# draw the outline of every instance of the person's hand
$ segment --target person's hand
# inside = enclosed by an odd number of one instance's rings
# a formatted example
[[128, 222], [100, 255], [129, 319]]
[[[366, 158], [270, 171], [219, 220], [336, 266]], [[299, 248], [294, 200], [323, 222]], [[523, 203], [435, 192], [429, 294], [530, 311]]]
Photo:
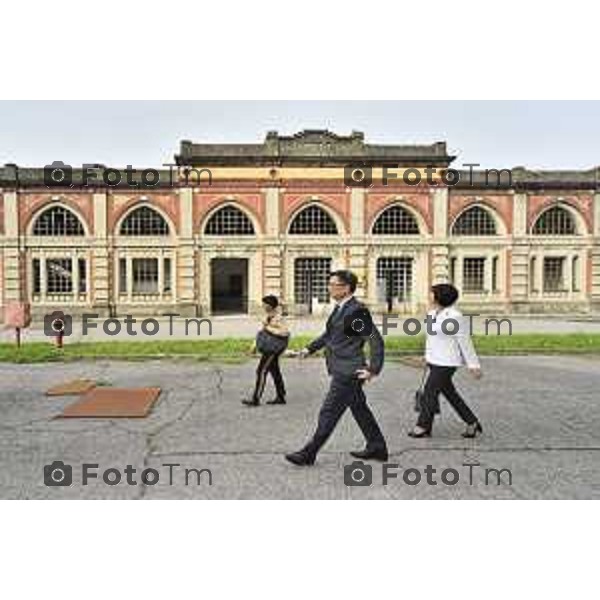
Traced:
[[355, 372], [357, 377], [359, 380], [367, 382], [371, 380], [374, 376], [374, 374], [369, 370], [365, 368], [361, 369], [359, 369]]
[[257, 353], [257, 349], [255, 344], [253, 344], [250, 348], [249, 350], [250, 354], [254, 355], [255, 354]]
[[306, 348], [304, 348], [298, 352], [298, 357], [301, 359], [305, 359], [310, 353], [308, 349]]
[[471, 375], [476, 379], [481, 379], [482, 375], [483, 375], [480, 367], [469, 367], [468, 369]]

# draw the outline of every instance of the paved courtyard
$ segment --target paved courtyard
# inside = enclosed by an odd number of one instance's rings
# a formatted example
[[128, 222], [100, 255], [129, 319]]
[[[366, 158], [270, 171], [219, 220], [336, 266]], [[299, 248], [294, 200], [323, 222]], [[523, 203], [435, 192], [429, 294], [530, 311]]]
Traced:
[[[463, 427], [447, 404], [442, 404], [442, 419], [436, 423], [432, 440], [413, 440], [405, 434], [414, 421], [411, 397], [420, 377], [418, 369], [388, 361], [383, 376], [368, 386], [368, 395], [390, 445], [393, 479], [382, 485], [382, 465], [372, 463], [372, 486], [346, 486], [343, 467], [353, 462], [347, 451], [362, 448], [362, 435], [348, 413], [312, 468], [297, 468], [285, 462], [282, 454], [299, 448], [312, 431], [327, 381], [322, 359], [285, 359], [283, 369], [289, 389], [289, 405], [246, 408], [239, 403], [253, 380], [254, 363], [221, 365], [188, 361], [115, 362], [102, 361], [62, 364], [0, 365], [0, 498], [148, 498], [247, 498], [384, 499], [437, 498], [453, 499], [600, 498], [600, 359], [589, 357], [507, 357], [483, 359], [485, 378], [477, 383], [462, 372], [457, 379], [485, 427], [483, 438], [465, 441], [460, 435]], [[54, 419], [74, 398], [48, 398], [43, 393], [48, 387], [80, 376], [94, 378], [102, 384], [118, 386], [160, 386], [164, 390], [150, 417], [143, 419]], [[43, 466], [57, 460], [73, 466], [73, 484], [69, 487], [45, 487], [43, 480]], [[98, 478], [82, 486], [82, 463], [98, 463]], [[115, 467], [122, 472], [121, 484], [110, 486], [101, 481], [103, 471]], [[156, 469], [161, 479], [154, 485], [145, 485], [139, 480], [142, 469]], [[441, 480], [444, 469], [456, 469], [460, 479], [454, 486]], [[126, 484], [125, 466], [135, 467], [137, 485]], [[207, 470], [198, 477], [191, 471], [186, 486], [184, 469], [210, 469], [211, 486]], [[402, 477], [415, 477], [415, 468], [423, 475], [419, 485], [409, 485]], [[496, 473], [485, 469], [510, 469], [512, 486], [505, 471], [498, 486]], [[428, 485], [425, 469], [429, 464], [437, 471], [430, 475], [437, 485]], [[446, 470], [446, 480], [451, 483], [455, 475]], [[267, 388], [266, 398], [272, 397], [272, 387]]]

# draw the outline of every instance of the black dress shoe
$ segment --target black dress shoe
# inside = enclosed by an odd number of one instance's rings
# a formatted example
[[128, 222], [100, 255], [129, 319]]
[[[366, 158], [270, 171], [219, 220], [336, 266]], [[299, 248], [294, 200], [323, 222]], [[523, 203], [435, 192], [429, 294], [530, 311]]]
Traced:
[[286, 401], [284, 397], [277, 397], [265, 403], [269, 405], [286, 404]]
[[387, 449], [380, 449], [372, 450], [366, 449], [361, 451], [351, 451], [350, 454], [354, 457], [359, 459], [368, 460], [376, 460], [384, 462], [388, 461], [388, 453]]
[[241, 402], [247, 406], [259, 406], [259, 401], [252, 399], [245, 399]]
[[422, 430], [424, 431], [418, 433], [413, 430], [412, 430], [408, 432], [408, 436], [414, 438], [420, 438], [431, 437], [432, 433], [431, 434], [431, 430]]
[[475, 438], [478, 434], [482, 434], [483, 430], [481, 425], [478, 421], [470, 425], [467, 425], [467, 429], [462, 435], [462, 437], [467, 438]]
[[309, 455], [301, 451], [290, 453], [285, 455], [286, 460], [297, 466], [309, 466], [313, 465], [315, 461], [315, 457]]

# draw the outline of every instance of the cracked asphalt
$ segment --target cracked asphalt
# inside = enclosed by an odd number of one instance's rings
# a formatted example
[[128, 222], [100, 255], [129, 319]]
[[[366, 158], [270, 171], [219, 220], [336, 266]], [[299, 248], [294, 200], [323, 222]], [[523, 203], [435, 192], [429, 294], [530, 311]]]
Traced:
[[[289, 394], [288, 405], [248, 408], [239, 403], [252, 386], [255, 363], [220, 364], [185, 361], [119, 362], [111, 361], [26, 365], [0, 364], [0, 498], [7, 499], [305, 499], [467, 499], [600, 498], [600, 359], [591, 357], [484, 357], [485, 378], [476, 382], [461, 372], [456, 379], [484, 426], [484, 436], [472, 441], [460, 437], [463, 427], [447, 403], [442, 403], [442, 419], [436, 422], [432, 439], [414, 440], [405, 435], [415, 419], [411, 401], [421, 372], [404, 364], [388, 362], [382, 376], [369, 385], [366, 392], [390, 446], [389, 473], [397, 475], [384, 484], [381, 464], [372, 464], [372, 486], [346, 486], [343, 467], [353, 462], [348, 452], [363, 446], [361, 433], [348, 412], [312, 468], [296, 468], [283, 460], [284, 453], [300, 448], [313, 429], [328, 382], [322, 359], [282, 361]], [[45, 397], [44, 392], [50, 386], [83, 376], [115, 387], [160, 386], [163, 392], [149, 417], [142, 419], [55, 419], [76, 397]], [[72, 466], [72, 486], [44, 486], [43, 466], [58, 460]], [[106, 485], [101, 476], [109, 468], [118, 468], [123, 477], [118, 485]], [[82, 485], [82, 463], [98, 464], [97, 477]], [[142, 482], [141, 471], [154, 468], [159, 474], [158, 482]], [[126, 484], [125, 466], [134, 468], [136, 485]], [[437, 485], [427, 484], [426, 466], [437, 470], [429, 476]], [[404, 477], [414, 481], [416, 470], [422, 479], [416, 486], [406, 482]], [[503, 473], [499, 486], [495, 470], [509, 469]], [[274, 395], [270, 382], [264, 399]]]

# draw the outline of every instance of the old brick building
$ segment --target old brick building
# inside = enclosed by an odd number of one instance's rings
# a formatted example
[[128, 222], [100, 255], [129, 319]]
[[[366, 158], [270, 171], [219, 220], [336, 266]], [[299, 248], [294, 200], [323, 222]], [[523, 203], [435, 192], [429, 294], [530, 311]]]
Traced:
[[[426, 145], [371, 145], [357, 131], [346, 137], [312, 129], [287, 137], [270, 132], [261, 144], [196, 144], [184, 141], [176, 161], [178, 168], [160, 170], [158, 184], [134, 187], [124, 179], [116, 186], [102, 182], [106, 167], [90, 170], [97, 179], [83, 186], [84, 169], [73, 167], [71, 179], [48, 188], [48, 170], [7, 165], [0, 169], [0, 309], [13, 300], [30, 301], [37, 316], [56, 308], [118, 315], [175, 312], [184, 315], [255, 312], [264, 293], [281, 295], [290, 312], [318, 311], [327, 303], [326, 278], [332, 268], [349, 267], [362, 279], [359, 294], [376, 309], [407, 313], [423, 310], [431, 282], [452, 280], [463, 292], [463, 305], [484, 312], [587, 312], [600, 309], [600, 170], [536, 172], [516, 167], [509, 176], [459, 170], [460, 182], [448, 181], [454, 157], [448, 156], [445, 143]], [[397, 178], [383, 179], [385, 164]], [[421, 174], [419, 185], [407, 184]], [[435, 169], [429, 182], [423, 173]], [[140, 183], [139, 172], [130, 181]]]

